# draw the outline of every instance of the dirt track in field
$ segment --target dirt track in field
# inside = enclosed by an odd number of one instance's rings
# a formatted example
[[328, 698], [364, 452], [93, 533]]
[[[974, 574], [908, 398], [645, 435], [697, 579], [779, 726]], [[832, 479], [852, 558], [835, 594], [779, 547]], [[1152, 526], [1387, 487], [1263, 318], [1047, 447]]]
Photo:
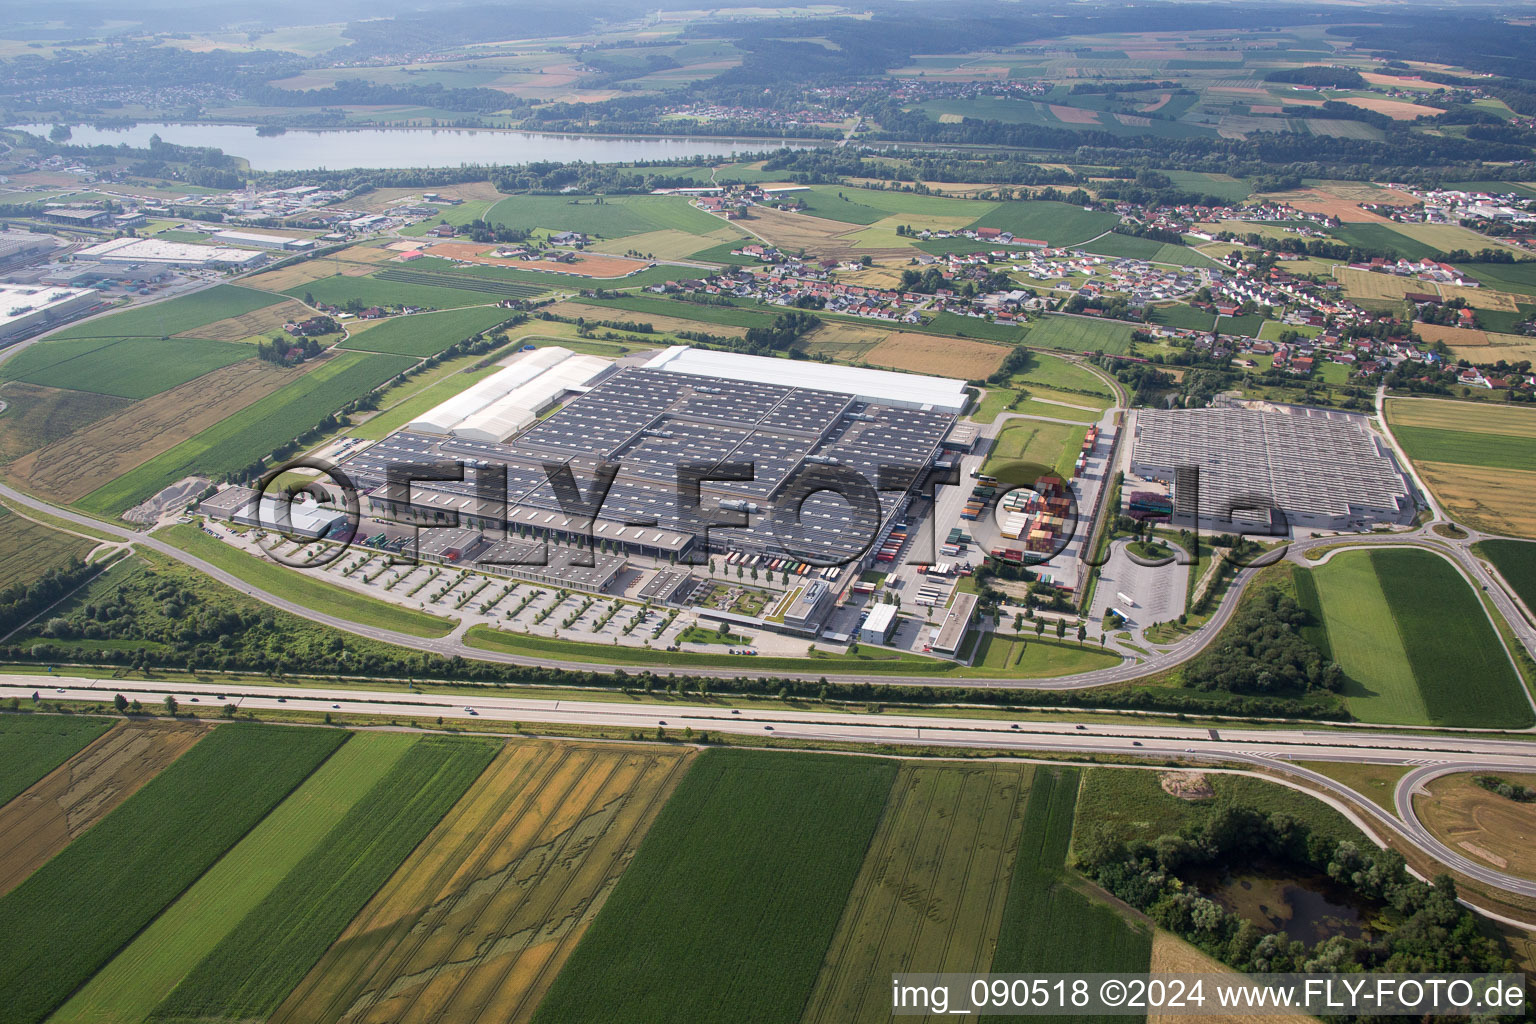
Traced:
[[187, 722], [129, 721], [116, 726], [0, 810], [0, 895], [9, 892], [71, 841], [102, 818], [180, 756], [208, 731], [209, 726]]

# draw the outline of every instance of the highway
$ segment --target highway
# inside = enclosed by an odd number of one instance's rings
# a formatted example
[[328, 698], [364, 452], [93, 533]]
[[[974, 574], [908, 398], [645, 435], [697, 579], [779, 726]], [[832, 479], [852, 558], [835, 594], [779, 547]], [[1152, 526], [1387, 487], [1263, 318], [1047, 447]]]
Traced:
[[[1348, 801], [1354, 813], [1468, 877], [1513, 894], [1536, 897], [1536, 882], [1507, 874], [1470, 859], [1434, 839], [1413, 815], [1409, 795], [1417, 785], [1439, 774], [1462, 771], [1536, 772], [1536, 743], [1476, 734], [1449, 736], [1293, 729], [1210, 728], [1143, 724], [1116, 719], [1100, 723], [1013, 721], [1003, 719], [756, 709], [614, 701], [545, 700], [487, 693], [471, 695], [237, 683], [176, 682], [170, 685], [153, 681], [29, 674], [0, 676], [0, 698], [10, 697], [110, 703], [116, 694], [157, 706], [167, 695], [209, 717], [227, 702], [250, 712], [282, 710], [435, 721], [439, 717], [461, 726], [477, 720], [617, 728], [652, 736], [659, 727], [676, 739], [685, 729], [782, 740], [989, 749], [1060, 756], [1107, 755], [1179, 759], [1194, 764], [1261, 767], [1299, 779]], [[1366, 795], [1294, 761], [1317, 761], [1412, 766], [1394, 794], [1401, 820], [1384, 813]]]

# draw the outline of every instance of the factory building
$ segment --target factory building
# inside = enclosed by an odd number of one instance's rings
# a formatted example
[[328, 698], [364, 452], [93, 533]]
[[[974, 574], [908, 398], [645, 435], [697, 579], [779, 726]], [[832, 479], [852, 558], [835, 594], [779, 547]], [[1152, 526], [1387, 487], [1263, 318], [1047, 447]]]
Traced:
[[90, 310], [102, 300], [98, 292], [86, 289], [8, 284], [0, 283], [0, 344], [6, 344], [40, 332]]
[[303, 251], [314, 247], [314, 239], [236, 231], [218, 231], [210, 237], [215, 241], [235, 246], [296, 251]]
[[1138, 477], [1172, 484], [1173, 524], [1219, 530], [1238, 529], [1280, 531], [1286, 525], [1293, 528], [1335, 530], [1367, 529], [1378, 524], [1410, 523], [1416, 510], [1412, 492], [1387, 445], [1370, 431], [1363, 417], [1327, 410], [1291, 406], [1260, 409], [1226, 407], [1196, 410], [1143, 410], [1136, 412], [1130, 469]]
[[250, 269], [261, 265], [269, 259], [265, 253], [248, 249], [170, 242], [157, 239], [125, 238], [111, 240], [85, 248], [75, 254], [76, 259], [108, 264], [131, 264], [157, 266], [221, 269]]

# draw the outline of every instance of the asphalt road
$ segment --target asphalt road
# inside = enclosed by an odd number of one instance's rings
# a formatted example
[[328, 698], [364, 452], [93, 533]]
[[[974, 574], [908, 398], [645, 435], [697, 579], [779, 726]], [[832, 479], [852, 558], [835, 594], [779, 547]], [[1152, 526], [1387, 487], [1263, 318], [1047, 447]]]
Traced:
[[[1181, 759], [1195, 764], [1261, 766], [1301, 779], [1356, 804], [1377, 826], [1466, 875], [1500, 890], [1536, 897], [1536, 882], [1512, 876], [1471, 860], [1438, 842], [1414, 817], [1408, 794], [1426, 778], [1455, 771], [1536, 771], [1536, 743], [1479, 734], [1449, 736], [1286, 729], [1204, 728], [1143, 724], [1116, 719], [1102, 723], [1012, 722], [1001, 719], [754, 709], [615, 701], [556, 701], [487, 694], [461, 695], [366, 689], [182, 682], [170, 686], [152, 681], [31, 674], [0, 676], [0, 697], [42, 695], [47, 699], [110, 703], [116, 693], [154, 705], [168, 695], [209, 715], [226, 702], [247, 710], [297, 710], [406, 719], [446, 719], [462, 725], [476, 720], [615, 727], [650, 735], [660, 727], [676, 738], [686, 730], [822, 742], [995, 749], [1059, 755], [1108, 754]], [[1297, 760], [1417, 766], [1405, 776], [1395, 795], [1401, 821], [1384, 813], [1363, 793], [1293, 762]]]

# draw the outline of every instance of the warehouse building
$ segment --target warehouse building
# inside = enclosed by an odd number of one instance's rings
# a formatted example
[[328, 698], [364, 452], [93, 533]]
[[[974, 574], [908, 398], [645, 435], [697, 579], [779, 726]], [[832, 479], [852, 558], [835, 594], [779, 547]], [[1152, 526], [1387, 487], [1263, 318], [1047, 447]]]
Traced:
[[76, 228], [104, 228], [110, 225], [112, 217], [110, 212], [102, 208], [53, 207], [45, 210], [42, 216], [46, 221]]
[[89, 311], [101, 302], [101, 295], [93, 290], [32, 285], [0, 284], [0, 346], [43, 331]]
[[249, 249], [171, 242], [162, 240], [124, 237], [84, 248], [75, 254], [75, 258], [105, 264], [131, 264], [157, 266], [220, 269], [249, 269], [262, 265], [268, 258], [265, 253]]
[[1173, 524], [1217, 530], [1248, 529], [1279, 533], [1289, 528], [1333, 530], [1367, 529], [1378, 524], [1410, 523], [1416, 510], [1412, 491], [1386, 444], [1372, 433], [1362, 417], [1328, 410], [1289, 406], [1258, 409], [1228, 407], [1194, 410], [1141, 410], [1136, 413], [1130, 469], [1138, 477], [1172, 484]]
[[251, 232], [231, 231], [218, 231], [211, 236], [213, 240], [233, 246], [249, 247], [295, 251], [303, 251], [314, 247], [314, 239]]
[[[685, 563], [727, 550], [828, 565], [870, 558], [905, 510], [926, 468], [934, 464], [955, 418], [949, 407], [933, 408], [939, 396], [964, 396], [962, 382], [740, 355], [720, 367], [734, 377], [711, 377], [692, 369], [615, 365], [553, 349], [539, 349], [435, 408], [392, 436], [349, 458], [342, 469], [362, 487], [369, 515], [490, 530], [504, 519], [514, 536], [572, 541], [589, 538], [601, 553]], [[612, 484], [598, 509], [562, 509], [549, 473], [569, 470], [572, 482], [586, 499], [602, 463], [618, 466]], [[837, 597], [834, 587], [805, 585], [783, 621], [792, 630], [814, 630]], [[724, 462], [750, 465], [750, 479], [702, 480], [696, 507], [679, 498], [679, 468], [685, 464], [712, 470]], [[465, 480], [418, 482], [409, 491], [390, 482], [390, 467], [438, 462], [465, 465]], [[868, 484], [871, 505], [859, 510], [823, 484], [849, 472]], [[479, 489], [490, 473], [505, 474], [505, 507]], [[722, 512], [746, 517], [748, 525], [710, 528], [709, 520]], [[790, 525], [769, 516], [777, 503], [798, 510]], [[567, 395], [575, 396], [541, 420], [538, 415]], [[876, 492], [881, 479], [897, 488]], [[883, 394], [899, 406], [871, 400]], [[899, 391], [887, 378], [901, 378]]]
[[859, 642], [881, 645], [888, 643], [897, 624], [897, 605], [880, 603], [872, 606], [859, 631]]

